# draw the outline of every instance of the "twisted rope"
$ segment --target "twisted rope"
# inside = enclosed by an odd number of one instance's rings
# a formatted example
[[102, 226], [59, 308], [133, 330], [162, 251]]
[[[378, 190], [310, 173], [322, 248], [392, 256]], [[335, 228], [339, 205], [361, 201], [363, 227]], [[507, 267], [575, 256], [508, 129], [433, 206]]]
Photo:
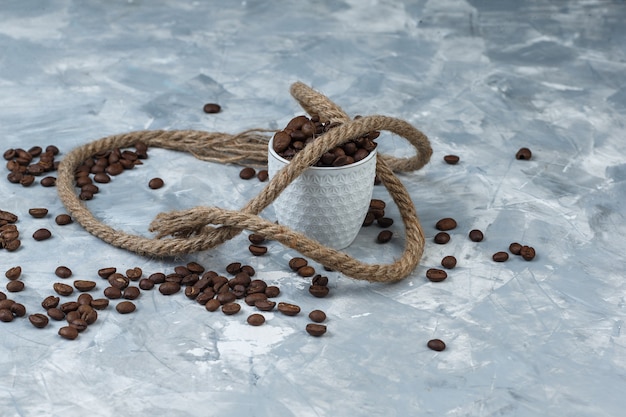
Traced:
[[[427, 136], [405, 121], [385, 116], [366, 116], [352, 121], [336, 104], [302, 83], [294, 83], [291, 88], [292, 95], [309, 114], [319, 116], [321, 120], [342, 122], [306, 147], [293, 158], [291, 162], [275, 175], [261, 192], [253, 198], [240, 211], [228, 210], [215, 207], [199, 207], [159, 214], [152, 222], [149, 230], [157, 234], [156, 238], [148, 238], [127, 233], [104, 224], [94, 217], [74, 191], [74, 172], [88, 158], [99, 152], [131, 146], [140, 141], [150, 146], [189, 152], [200, 159], [218, 162], [266, 164], [267, 158], [268, 136], [261, 134], [269, 130], [249, 130], [235, 135], [189, 130], [165, 131], [139, 131], [105, 137], [74, 149], [62, 161], [58, 169], [57, 188], [61, 200], [71, 216], [91, 234], [115, 246], [147, 256], [175, 256], [210, 249], [234, 237], [245, 229], [255, 232], [295, 250], [327, 267], [356, 279], [379, 282], [392, 282], [405, 278], [418, 264], [424, 251], [425, 238], [409, 193], [393, 172], [419, 169], [429, 161], [432, 151]], [[310, 238], [281, 225], [277, 225], [258, 216], [299, 175], [318, 160], [321, 155], [334, 147], [375, 130], [386, 130], [406, 138], [416, 149], [416, 154], [408, 158], [395, 158], [378, 154], [376, 173], [398, 207], [406, 230], [405, 246], [402, 256], [390, 264], [366, 264], [342, 252], [329, 248]]]

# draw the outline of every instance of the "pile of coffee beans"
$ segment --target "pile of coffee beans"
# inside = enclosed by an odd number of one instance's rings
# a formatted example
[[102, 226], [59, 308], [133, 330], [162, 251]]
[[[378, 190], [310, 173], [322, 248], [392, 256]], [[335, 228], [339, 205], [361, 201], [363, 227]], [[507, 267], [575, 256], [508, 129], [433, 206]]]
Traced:
[[[395, 221], [391, 218], [385, 216], [385, 211], [386, 205], [385, 201], [378, 199], [371, 199], [368, 211], [361, 227], [370, 227], [375, 221], [378, 226], [385, 229], [391, 227]], [[393, 232], [389, 230], [383, 230], [378, 235], [376, 239], [376, 243], [388, 243], [393, 238]]]
[[[291, 119], [285, 128], [274, 135], [273, 142], [273, 148], [276, 153], [287, 160], [291, 159], [308, 144], [324, 133], [340, 125], [340, 123], [322, 123], [316, 115], [311, 118], [303, 115]], [[354, 163], [364, 159], [378, 146], [374, 140], [381, 134], [377, 130], [366, 134], [359, 138], [351, 140], [339, 146], [334, 148], [320, 157], [314, 166], [325, 167], [338, 167]]]
[[18, 216], [8, 211], [0, 210], [0, 249], [5, 249], [11, 252], [17, 250], [21, 245], [20, 234], [18, 229], [15, 224], [18, 220]]
[[[9, 172], [7, 178], [10, 183], [19, 184], [25, 187], [31, 186], [35, 182], [35, 178], [57, 170], [59, 162], [55, 160], [55, 156], [59, 154], [59, 149], [53, 145], [49, 145], [44, 149], [39, 146], [34, 146], [27, 150], [20, 148], [11, 148], [6, 150], [3, 155], [7, 162], [6, 166]], [[56, 178], [52, 176], [46, 176], [39, 182], [43, 186], [48, 187], [56, 185]]]

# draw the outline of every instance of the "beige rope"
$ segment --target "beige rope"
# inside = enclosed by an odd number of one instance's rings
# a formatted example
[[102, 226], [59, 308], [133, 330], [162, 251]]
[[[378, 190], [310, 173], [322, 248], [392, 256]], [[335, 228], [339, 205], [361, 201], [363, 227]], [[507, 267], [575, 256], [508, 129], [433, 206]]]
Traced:
[[[337, 121], [343, 124], [330, 130], [297, 154], [290, 163], [274, 176], [264, 189], [239, 211], [226, 210], [213, 207], [201, 207], [159, 214], [150, 226], [150, 231], [157, 232], [157, 239], [128, 234], [98, 221], [78, 197], [74, 189], [74, 172], [85, 160], [98, 152], [131, 146], [140, 140], [150, 146], [189, 152], [201, 159], [220, 162], [251, 163], [267, 163], [267, 137], [260, 134], [268, 130], [249, 130], [236, 135], [188, 130], [172, 131], [140, 131], [106, 137], [73, 149], [61, 162], [58, 173], [57, 187], [60, 198], [71, 216], [88, 231], [108, 243], [143, 255], [158, 256], [174, 256], [210, 249], [235, 236], [245, 228], [277, 241], [330, 268], [357, 279], [381, 282], [393, 282], [406, 277], [417, 265], [423, 253], [425, 241], [423, 232], [410, 196], [392, 170], [417, 170], [427, 163], [432, 153], [428, 138], [421, 132], [403, 120], [384, 116], [367, 116], [351, 121], [341, 109], [324, 96], [301, 83], [295, 83], [291, 90], [292, 94], [309, 114], [320, 116], [320, 120]], [[377, 174], [397, 205], [406, 229], [405, 247], [402, 256], [390, 264], [366, 264], [339, 251], [323, 246], [318, 242], [286, 227], [274, 224], [258, 216], [286, 187], [325, 152], [340, 144], [376, 130], [386, 130], [406, 138], [416, 149], [416, 155], [409, 158], [396, 158], [378, 155]]]

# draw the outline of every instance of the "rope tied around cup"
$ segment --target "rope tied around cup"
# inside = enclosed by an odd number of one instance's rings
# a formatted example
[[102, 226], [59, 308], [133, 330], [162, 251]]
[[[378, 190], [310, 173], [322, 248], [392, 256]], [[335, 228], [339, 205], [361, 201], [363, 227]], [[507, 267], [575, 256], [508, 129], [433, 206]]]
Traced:
[[[264, 189], [239, 210], [229, 210], [216, 207], [198, 207], [159, 214], [150, 224], [149, 231], [157, 233], [155, 239], [134, 235], [113, 228], [96, 219], [74, 191], [74, 173], [83, 162], [97, 153], [131, 146], [140, 141], [150, 146], [187, 152], [202, 160], [226, 163], [247, 163], [266, 164], [269, 136], [263, 134], [274, 131], [262, 129], [248, 130], [235, 135], [191, 130], [165, 130], [138, 131], [106, 137], [75, 148], [63, 159], [58, 169], [57, 188], [59, 196], [70, 215], [90, 233], [110, 244], [146, 256], [169, 257], [207, 250], [235, 237], [244, 229], [274, 240], [331, 269], [353, 278], [373, 282], [396, 282], [408, 276], [418, 264], [424, 251], [425, 237], [410, 195], [393, 171], [410, 171], [422, 168], [430, 159], [432, 151], [428, 138], [406, 121], [382, 115], [364, 116], [353, 120], [339, 107], [325, 96], [297, 81], [291, 87], [291, 93], [306, 112], [319, 117], [322, 122], [340, 122], [341, 124], [320, 136], [293, 157], [291, 162], [269, 181]], [[376, 173], [398, 207], [405, 229], [405, 246], [401, 257], [388, 264], [366, 264], [343, 252], [329, 248], [306, 236], [287, 227], [273, 223], [259, 216], [295, 178], [318, 160], [321, 155], [338, 145], [376, 130], [386, 130], [405, 138], [415, 147], [417, 153], [413, 157], [401, 158], [377, 154]]]

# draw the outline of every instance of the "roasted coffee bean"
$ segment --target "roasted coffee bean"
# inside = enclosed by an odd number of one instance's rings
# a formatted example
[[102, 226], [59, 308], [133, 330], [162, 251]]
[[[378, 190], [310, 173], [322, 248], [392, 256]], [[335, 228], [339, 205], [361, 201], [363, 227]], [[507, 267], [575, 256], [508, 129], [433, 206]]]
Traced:
[[164, 295], [171, 295], [179, 292], [181, 288], [180, 284], [179, 284], [175, 282], [165, 282], [159, 286], [159, 292]]
[[267, 287], [267, 283], [264, 281], [259, 279], [255, 279], [250, 282], [250, 284], [247, 289], [247, 293], [249, 294], [260, 293], [264, 293]]
[[226, 292], [222, 293], [219, 293], [216, 298], [220, 303], [224, 305], [225, 304], [232, 303], [237, 299], [236, 295], [232, 292]]
[[499, 252], [494, 253], [492, 257], [493, 261], [498, 262], [503, 262], [507, 261], [509, 257], [508, 253], [503, 251], [499, 251]]
[[255, 305], [257, 301], [264, 301], [268, 298], [266, 294], [261, 292], [257, 292], [257, 293], [250, 294], [246, 296], [244, 300], [246, 304], [250, 306], [254, 306]]
[[65, 214], [61, 214], [57, 216], [56, 216], [55, 220], [56, 224], [61, 225], [67, 225], [73, 223], [73, 221], [71, 217], [69, 215]]
[[301, 310], [299, 306], [294, 304], [283, 302], [279, 302], [277, 308], [280, 312], [286, 315], [290, 316], [294, 316], [298, 314]]
[[117, 299], [121, 298], [122, 294], [122, 290], [120, 288], [114, 287], [111, 286], [104, 289], [103, 293], [106, 298], [111, 299]]
[[444, 268], [448, 269], [452, 269], [455, 267], [457, 263], [457, 259], [453, 256], [452, 256], [448, 255], [450, 256], [446, 256], [442, 259], [441, 264]]
[[219, 104], [213, 103], [206, 103], [203, 107], [203, 111], [208, 114], [211, 114], [218, 113], [221, 111], [221, 107]]
[[110, 176], [105, 173], [106, 172], [100, 172], [95, 174], [93, 180], [98, 183], [105, 184], [110, 182], [111, 180]]
[[203, 266], [196, 262], [189, 262], [186, 266], [187, 269], [192, 273], [198, 274], [202, 274], [205, 270], [205, 268]]
[[431, 268], [426, 271], [426, 276], [430, 281], [435, 282], [440, 282], [446, 279], [447, 278], [447, 274], [444, 270], [433, 268]]
[[309, 313], [309, 318], [313, 321], [317, 323], [320, 323], [325, 321], [326, 319], [326, 315], [323, 311], [319, 310], [314, 310]]
[[273, 148], [276, 153], [280, 154], [287, 150], [291, 143], [291, 136], [284, 131], [280, 131], [275, 134], [273, 138]]
[[6, 294], [0, 291], [0, 301], [6, 300], [7, 299]]
[[257, 179], [262, 182], [264, 182], [268, 180], [269, 176], [268, 171], [264, 169], [265, 170], [259, 170], [259, 172], [257, 174]]
[[33, 146], [27, 151], [32, 157], [36, 157], [40, 155], [43, 151], [43, 149], [39, 146]]
[[458, 163], [460, 159], [459, 156], [455, 155], [445, 155], [443, 158], [446, 163], [452, 165], [454, 165]]
[[383, 210], [386, 208], [386, 204], [383, 200], [377, 199], [371, 199], [369, 207], [371, 209]]
[[6, 284], [6, 288], [8, 292], [12, 292], [12, 293], [24, 291], [25, 285], [23, 281], [17, 280], [12, 280], [14, 281], [10, 281]]
[[10, 310], [16, 318], [17, 317], [24, 317], [26, 314], [26, 308], [23, 304], [16, 302], [11, 306]]
[[55, 269], [55, 275], [56, 275], [61, 278], [67, 278], [73, 275], [71, 269], [65, 266], [60, 266]]
[[311, 277], [316, 274], [314, 273], [316, 272], [314, 268], [311, 266], [307, 265], [307, 266], [300, 267], [297, 271], [297, 274], [301, 276], [302, 277]]
[[448, 233], [444, 232], [440, 232], [436, 234], [434, 238], [434, 242], [438, 244], [444, 244], [448, 243], [450, 239], [450, 235]]
[[293, 257], [289, 262], [289, 267], [294, 271], [298, 271], [299, 269], [308, 265], [308, 261], [306, 259], [299, 257]]
[[484, 235], [483, 234], [480, 230], [476, 229], [474, 229], [469, 232], [469, 239], [475, 242], [479, 242], [483, 240], [484, 239]]
[[320, 274], [318, 274], [314, 276], [312, 280], [312, 285], [325, 286], [327, 286], [329, 281], [327, 277]]
[[108, 277], [108, 281], [111, 286], [119, 289], [122, 290], [128, 286], [130, 282], [129, 278], [121, 274], [116, 272], [117, 273], [114, 273]]
[[320, 324], [314, 323], [310, 323], [306, 325], [306, 332], [312, 336], [317, 337], [319, 337], [326, 333], [327, 329], [327, 326]]
[[228, 282], [228, 278], [227, 278], [223, 276], [217, 276], [212, 279], [213, 284], [213, 288], [217, 293], [223, 286], [227, 286]]
[[89, 306], [90, 310], [86, 310], [81, 312], [79, 308], [79, 312], [81, 313], [81, 318], [89, 325], [93, 324], [97, 319], [98, 318], [98, 314], [96, 310], [94, 308], [90, 307]]
[[124, 171], [124, 167], [120, 162], [116, 162], [109, 165], [105, 168], [105, 172], [109, 175], [112, 176], [116, 176], [120, 174]]
[[70, 326], [76, 329], [79, 333], [84, 331], [88, 326], [88, 324], [84, 319], [80, 318], [75, 318], [68, 322]]
[[265, 317], [261, 314], [256, 313], [249, 315], [247, 319], [248, 324], [249, 324], [253, 326], [259, 326], [265, 323]]
[[373, 224], [373, 223], [376, 219], [373, 213], [369, 212], [368, 212], [365, 217], [362, 224], [362, 227], [368, 227]]
[[238, 285], [243, 285], [241, 286], [247, 287], [249, 286], [251, 282], [251, 278], [248, 274], [244, 272], [239, 272], [235, 277], [230, 280], [229, 279], [228, 285], [232, 288], [233, 288]]
[[60, 298], [52, 295], [51, 295], [47, 297], [42, 301], [41, 306], [46, 310], [57, 307], [60, 301]]
[[102, 278], [107, 279], [113, 274], [116, 272], [116, 268], [114, 267], [106, 267], [108, 268], [103, 268], [98, 270], [98, 275]]
[[247, 274], [251, 277], [253, 277], [256, 273], [255, 269], [252, 266], [248, 265], [243, 265], [241, 268], [241, 272], [243, 272]]
[[387, 228], [393, 225], [394, 221], [392, 218], [385, 217], [381, 217], [376, 220], [379, 227]]
[[87, 201], [92, 200], [93, 198], [93, 193], [92, 193], [88, 191], [81, 191], [81, 192], [79, 195], [80, 200]]
[[509, 249], [510, 252], [515, 255], [520, 255], [520, 250], [521, 252], [522, 245], [516, 242], [510, 244]]
[[0, 309], [4, 308], [8, 309], [12, 308], [11, 307], [15, 302], [14, 300], [10, 299], [5, 299], [1, 301], [0, 302]]
[[80, 313], [76, 310], [72, 310], [74, 311], [69, 311], [66, 313], [65, 320], [69, 323], [73, 320], [80, 318]]
[[77, 301], [79, 305], [85, 305], [90, 306], [92, 301], [93, 301], [93, 297], [89, 294], [87, 293], [83, 293], [78, 296]]
[[4, 243], [4, 249], [5, 249], [10, 252], [16, 251], [21, 246], [21, 242], [19, 239], [15, 239]]
[[277, 303], [266, 299], [264, 300], [259, 300], [254, 303], [254, 305], [258, 310], [263, 311], [271, 311], [275, 308], [276, 304]]
[[267, 297], [269, 298], [273, 298], [277, 297], [280, 293], [280, 289], [276, 286], [267, 286], [264, 292]]
[[241, 179], [248, 180], [252, 178], [256, 175], [256, 173], [255, 169], [250, 167], [245, 167], [247, 168], [243, 168], [239, 173], [239, 176]]
[[14, 317], [12, 312], [8, 309], [4, 308], [0, 308], [0, 321], [5, 322], [9, 322], [13, 321]]
[[220, 308], [221, 304], [217, 299], [211, 298], [205, 304], [205, 309], [208, 311], [213, 312]]
[[163, 187], [164, 186], [164, 182], [163, 179], [156, 177], [157, 178], [153, 178], [149, 181], [148, 185], [150, 189], [159, 189]]
[[64, 319], [65, 317], [65, 313], [55, 306], [54, 308], [47, 309], [47, 315], [54, 320], [59, 321]]
[[90, 183], [91, 184], [87, 184], [81, 187], [81, 191], [88, 192], [92, 194], [97, 194], [99, 191], [99, 187], [95, 185]]
[[163, 273], [158, 272], [150, 275], [148, 278], [151, 281], [156, 285], [164, 283], [166, 280], [166, 275]]
[[383, 230], [378, 234], [376, 242], [382, 244], [387, 243], [392, 239], [393, 235], [392, 231], [387, 230]]
[[441, 351], [445, 350], [446, 346], [446, 345], [442, 340], [438, 339], [433, 339], [428, 341], [427, 346], [429, 348], [432, 350], [437, 351]]
[[41, 218], [45, 217], [48, 213], [48, 209], [44, 208], [31, 208], [30, 210], [29, 208], [29, 213], [32, 217], [37, 218]]
[[102, 310], [108, 307], [109, 303], [109, 300], [105, 298], [98, 298], [100, 299], [95, 299], [89, 304], [96, 310]]
[[252, 244], [259, 245], [265, 242], [265, 238], [263, 235], [257, 234], [250, 234], [249, 236], [248, 234], [248, 239]]
[[326, 297], [327, 296], [329, 292], [329, 288], [327, 286], [317, 285], [311, 285], [309, 288], [309, 293], [315, 297], [320, 298]]
[[237, 262], [232, 262], [234, 263], [230, 263], [226, 268], [226, 271], [231, 274], [234, 275], [240, 272], [241, 272], [241, 263]]
[[182, 275], [174, 273], [166, 275], [165, 280], [165, 282], [171, 282], [176, 283], [180, 285], [182, 283], [183, 277]]
[[16, 223], [18, 220], [18, 216], [10, 212], [2, 210], [0, 210], [0, 220], [4, 220], [8, 223]]
[[201, 290], [194, 286], [189, 286], [185, 288], [184, 293], [187, 298], [194, 299], [201, 293]]
[[128, 314], [133, 312], [136, 310], [136, 306], [133, 302], [129, 301], [120, 301], [116, 306], [116, 310], [121, 314]]
[[62, 337], [69, 340], [75, 340], [78, 336], [79, 332], [78, 331], [75, 327], [69, 326], [64, 326], [59, 329], [58, 334]]
[[452, 218], [442, 218], [437, 222], [435, 226], [437, 230], [444, 231], [448, 231], [453, 229], [457, 227], [457, 222]]
[[11, 148], [9, 148], [4, 152], [3, 156], [5, 160], [11, 160], [15, 158], [16, 157], [16, 153], [15, 149]]
[[5, 277], [9, 279], [10, 280], [16, 280], [21, 277], [22, 270], [21, 266], [17, 266], [11, 268], [5, 272]]
[[40, 184], [44, 187], [54, 187], [56, 184], [56, 177], [50, 176], [45, 176], [47, 177], [42, 178], [40, 182]]
[[535, 249], [532, 247], [524, 245], [520, 250], [520, 254], [524, 260], [529, 261], [531, 261], [536, 255]]
[[255, 256], [261, 256], [267, 253], [268, 248], [264, 246], [254, 245], [249, 245], [249, 251]]
[[43, 314], [39, 313], [36, 313], [29, 316], [29, 320], [32, 325], [37, 328], [43, 328], [47, 326], [49, 322], [49, 320], [47, 316]]
[[126, 272], [126, 277], [132, 281], [136, 281], [140, 279], [142, 277], [143, 273], [142, 269], [138, 267], [133, 267], [135, 268], [129, 269]]
[[67, 315], [70, 311], [75, 311], [77, 310], [79, 306], [78, 302], [74, 301], [70, 301], [68, 302], [62, 303], [58, 308], [64, 313]]
[[532, 153], [529, 148], [523, 147], [518, 150], [515, 157], [516, 157], [517, 160], [527, 160], [531, 159], [532, 155]]
[[241, 308], [240, 304], [234, 302], [230, 302], [232, 303], [223, 304], [221, 308], [222, 312], [226, 315], [233, 315], [237, 313], [241, 310]]
[[19, 182], [22, 186], [27, 187], [28, 187], [34, 183], [35, 179], [36, 178], [32, 175], [24, 175], [20, 181]]
[[155, 284], [153, 281], [147, 278], [145, 278], [140, 280], [138, 285], [140, 289], [145, 290], [152, 290]]
[[130, 287], [125, 288], [123, 292], [122, 296], [124, 299], [133, 300], [137, 299], [140, 295], [140, 290], [138, 287], [132, 286], [128, 286]]
[[40, 241], [48, 239], [52, 236], [51, 232], [48, 229], [42, 228], [34, 232], [32, 236], [35, 240]]

